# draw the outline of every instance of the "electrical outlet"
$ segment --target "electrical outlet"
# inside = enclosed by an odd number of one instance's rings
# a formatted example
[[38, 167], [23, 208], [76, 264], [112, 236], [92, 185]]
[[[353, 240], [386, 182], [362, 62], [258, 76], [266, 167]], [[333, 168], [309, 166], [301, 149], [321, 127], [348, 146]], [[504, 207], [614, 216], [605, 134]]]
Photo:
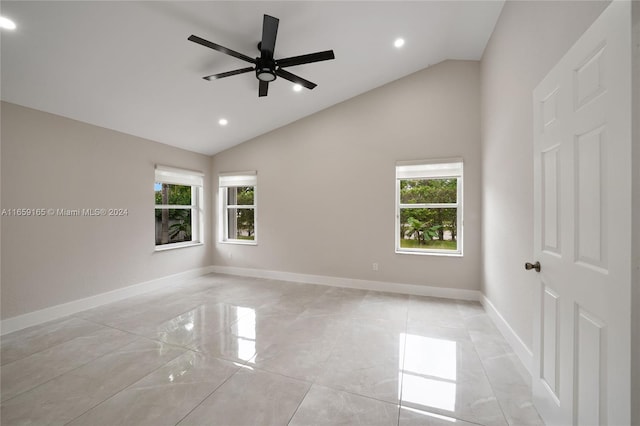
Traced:
[[379, 267], [378, 263], [377, 262], [373, 262], [375, 263], [372, 263], [372, 270], [374, 271], [378, 271]]

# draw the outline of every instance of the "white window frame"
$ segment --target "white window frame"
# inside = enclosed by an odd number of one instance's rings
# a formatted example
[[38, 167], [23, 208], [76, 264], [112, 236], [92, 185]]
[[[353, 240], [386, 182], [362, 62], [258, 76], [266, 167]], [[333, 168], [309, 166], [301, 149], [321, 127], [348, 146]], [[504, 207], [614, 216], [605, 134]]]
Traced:
[[[462, 158], [447, 158], [445, 159], [437, 159], [414, 161], [400, 161], [396, 163], [396, 194], [395, 203], [396, 209], [395, 232], [395, 253], [400, 254], [409, 254], [463, 257], [463, 230], [464, 226], [463, 215], [463, 195], [464, 165]], [[457, 232], [456, 236], [457, 250], [410, 248], [400, 247], [400, 231], [401, 209], [409, 208], [457, 208]], [[414, 179], [432, 179], [457, 178], [457, 203], [427, 203], [401, 204], [400, 180]]]
[[170, 205], [154, 204], [154, 212], [158, 209], [191, 209], [191, 222], [192, 240], [190, 241], [163, 244], [161, 245], [155, 245], [155, 251], [163, 251], [187, 247], [198, 246], [204, 244], [204, 213], [203, 209], [204, 179], [204, 172], [184, 169], [161, 165], [155, 165], [155, 179], [154, 183], [161, 183], [178, 185], [191, 186], [191, 205]]
[[[244, 171], [246, 172], [222, 173], [219, 176], [219, 188], [218, 195], [219, 205], [218, 242], [223, 243], [243, 245], [257, 245], [258, 237], [258, 216], [257, 199], [258, 195], [257, 180], [257, 171]], [[228, 238], [229, 232], [228, 209], [253, 209], [254, 213], [254, 240], [234, 239]], [[227, 189], [230, 187], [249, 187], [250, 185], [254, 188], [254, 196], [252, 205], [228, 205], [228, 193]]]

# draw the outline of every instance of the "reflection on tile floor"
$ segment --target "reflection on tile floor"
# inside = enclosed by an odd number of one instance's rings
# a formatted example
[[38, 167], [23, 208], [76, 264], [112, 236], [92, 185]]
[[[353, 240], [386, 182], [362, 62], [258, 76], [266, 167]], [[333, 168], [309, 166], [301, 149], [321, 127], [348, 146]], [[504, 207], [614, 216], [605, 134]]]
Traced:
[[265, 425], [543, 425], [531, 401], [529, 375], [478, 303], [365, 291], [211, 274], [158, 292], [132, 298], [3, 336], [1, 342], [1, 425], [13, 425]]

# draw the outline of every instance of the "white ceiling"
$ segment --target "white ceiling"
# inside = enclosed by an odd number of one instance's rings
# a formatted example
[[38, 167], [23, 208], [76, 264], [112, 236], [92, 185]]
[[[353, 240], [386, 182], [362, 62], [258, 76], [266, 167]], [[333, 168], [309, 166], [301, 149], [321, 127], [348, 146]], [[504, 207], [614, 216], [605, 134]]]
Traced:
[[[447, 59], [479, 60], [503, 6], [503, 1], [331, 1], [321, 2], [299, 1], [193, 1], [158, 2], [84, 1], [3, 1], [0, 12], [15, 21], [19, 28], [1, 34], [1, 96], [3, 100], [205, 154], [215, 153], [394, 80]], [[260, 56], [256, 46], [261, 36], [264, 13], [280, 18], [275, 54], [276, 59], [330, 49], [334, 49], [336, 60], [286, 68], [291, 72], [319, 84], [313, 91], [294, 92], [290, 82], [281, 78], [270, 84], [268, 98], [258, 98], [256, 74], [248, 73], [210, 82], [200, 78], [206, 75], [246, 67], [247, 63], [188, 41], [187, 37], [193, 34], [253, 57]], [[393, 48], [393, 41], [401, 36], [407, 41], [402, 49]], [[230, 121], [226, 127], [218, 126], [218, 120], [223, 117]]]

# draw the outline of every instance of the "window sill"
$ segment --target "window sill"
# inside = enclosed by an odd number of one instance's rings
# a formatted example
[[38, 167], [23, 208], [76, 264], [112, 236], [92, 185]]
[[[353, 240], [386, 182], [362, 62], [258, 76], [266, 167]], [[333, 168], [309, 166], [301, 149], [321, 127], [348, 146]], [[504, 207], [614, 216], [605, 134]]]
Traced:
[[159, 252], [166, 251], [183, 248], [198, 246], [202, 246], [205, 245], [201, 242], [189, 242], [185, 243], [175, 243], [157, 246], [155, 246], [154, 252]]
[[400, 250], [396, 249], [395, 254], [408, 255], [431, 256], [457, 257], [463, 258], [463, 253], [459, 252], [432, 251], [420, 250], [421, 251], [415, 250]]
[[242, 240], [226, 240], [224, 241], [218, 241], [218, 243], [223, 244], [242, 245], [247, 245], [256, 246], [258, 242], [247, 240], [248, 241]]

